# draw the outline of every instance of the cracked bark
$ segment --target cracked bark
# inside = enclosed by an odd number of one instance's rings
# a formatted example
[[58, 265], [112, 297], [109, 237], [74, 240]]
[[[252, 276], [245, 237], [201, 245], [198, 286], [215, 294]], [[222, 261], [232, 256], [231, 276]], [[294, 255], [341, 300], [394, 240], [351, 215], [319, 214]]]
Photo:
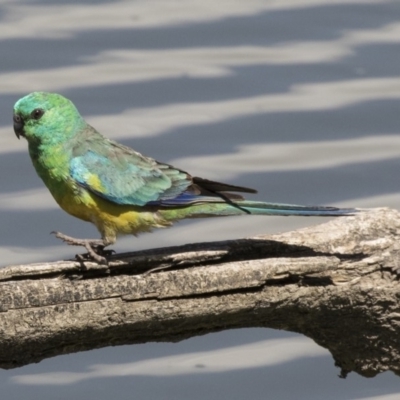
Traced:
[[[49, 357], [107, 346], [158, 341], [177, 341], [194, 336], [226, 329], [249, 327], [265, 327], [302, 333], [330, 351], [343, 377], [352, 370], [368, 378], [388, 369], [400, 375], [400, 287], [397, 277], [400, 266], [399, 252], [400, 212], [388, 209], [377, 209], [350, 217], [337, 218], [323, 224], [292, 232], [231, 241], [204, 243], [114, 255], [108, 267], [89, 262], [63, 261], [52, 263], [10, 266], [0, 269], [0, 368], [12, 368], [36, 362]], [[153, 273], [145, 272], [155, 268], [163, 269]]]

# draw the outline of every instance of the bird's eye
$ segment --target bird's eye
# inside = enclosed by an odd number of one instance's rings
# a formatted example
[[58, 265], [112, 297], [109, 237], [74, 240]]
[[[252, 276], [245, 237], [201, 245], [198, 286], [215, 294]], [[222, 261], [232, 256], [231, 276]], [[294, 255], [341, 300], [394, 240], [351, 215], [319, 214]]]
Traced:
[[38, 120], [43, 116], [44, 112], [44, 110], [39, 108], [34, 110], [33, 110], [31, 114], [31, 117], [36, 120]]

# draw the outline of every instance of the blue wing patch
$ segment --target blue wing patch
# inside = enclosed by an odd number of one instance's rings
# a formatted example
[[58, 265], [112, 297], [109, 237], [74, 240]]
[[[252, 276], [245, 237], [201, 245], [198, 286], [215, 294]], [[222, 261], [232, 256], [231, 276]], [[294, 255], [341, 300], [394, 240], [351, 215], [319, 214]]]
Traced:
[[82, 186], [96, 194], [116, 204], [141, 206], [150, 205], [170, 205], [174, 204], [181, 205], [192, 203], [195, 197], [201, 197], [185, 192], [192, 183], [187, 174], [168, 165], [156, 163], [153, 159], [146, 159], [138, 154], [119, 154], [113, 157], [106, 157], [90, 150], [84, 154], [73, 158], [70, 163], [70, 176]]

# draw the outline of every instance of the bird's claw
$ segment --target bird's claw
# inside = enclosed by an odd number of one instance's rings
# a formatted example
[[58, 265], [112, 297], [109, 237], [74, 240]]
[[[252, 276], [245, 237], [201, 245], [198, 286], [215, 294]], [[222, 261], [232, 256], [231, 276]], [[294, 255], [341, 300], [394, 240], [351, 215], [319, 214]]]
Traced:
[[80, 254], [76, 254], [75, 256], [76, 260], [81, 262], [86, 261], [95, 261], [99, 264], [109, 265], [108, 264], [108, 262], [106, 258], [100, 255], [95, 252], [91, 253], [87, 252], [89, 253]]
[[60, 232], [52, 231], [51, 234], [55, 234], [56, 238], [60, 239], [69, 245], [86, 247], [87, 253], [80, 255], [81, 254], [76, 255], [76, 259], [80, 261], [84, 261], [93, 260], [100, 264], [108, 264], [106, 257], [111, 255], [116, 251], [112, 250], [104, 250], [105, 246], [104, 241], [100, 239], [79, 239], [68, 236]]

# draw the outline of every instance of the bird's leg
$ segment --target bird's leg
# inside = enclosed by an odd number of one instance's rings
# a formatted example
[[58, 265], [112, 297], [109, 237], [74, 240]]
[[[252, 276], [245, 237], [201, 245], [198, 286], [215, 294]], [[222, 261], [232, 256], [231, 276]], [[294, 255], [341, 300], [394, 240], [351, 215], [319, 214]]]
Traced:
[[[112, 250], [108, 251], [104, 251], [104, 247], [105, 247], [109, 244], [102, 239], [79, 239], [68, 236], [60, 232], [52, 232], [55, 236], [63, 241], [69, 245], [77, 246], [81, 246], [85, 247], [87, 251], [87, 255], [97, 262], [101, 264], [107, 264], [107, 259], [103, 256], [112, 253]], [[83, 255], [78, 255], [76, 256], [79, 260], [83, 260]]]

